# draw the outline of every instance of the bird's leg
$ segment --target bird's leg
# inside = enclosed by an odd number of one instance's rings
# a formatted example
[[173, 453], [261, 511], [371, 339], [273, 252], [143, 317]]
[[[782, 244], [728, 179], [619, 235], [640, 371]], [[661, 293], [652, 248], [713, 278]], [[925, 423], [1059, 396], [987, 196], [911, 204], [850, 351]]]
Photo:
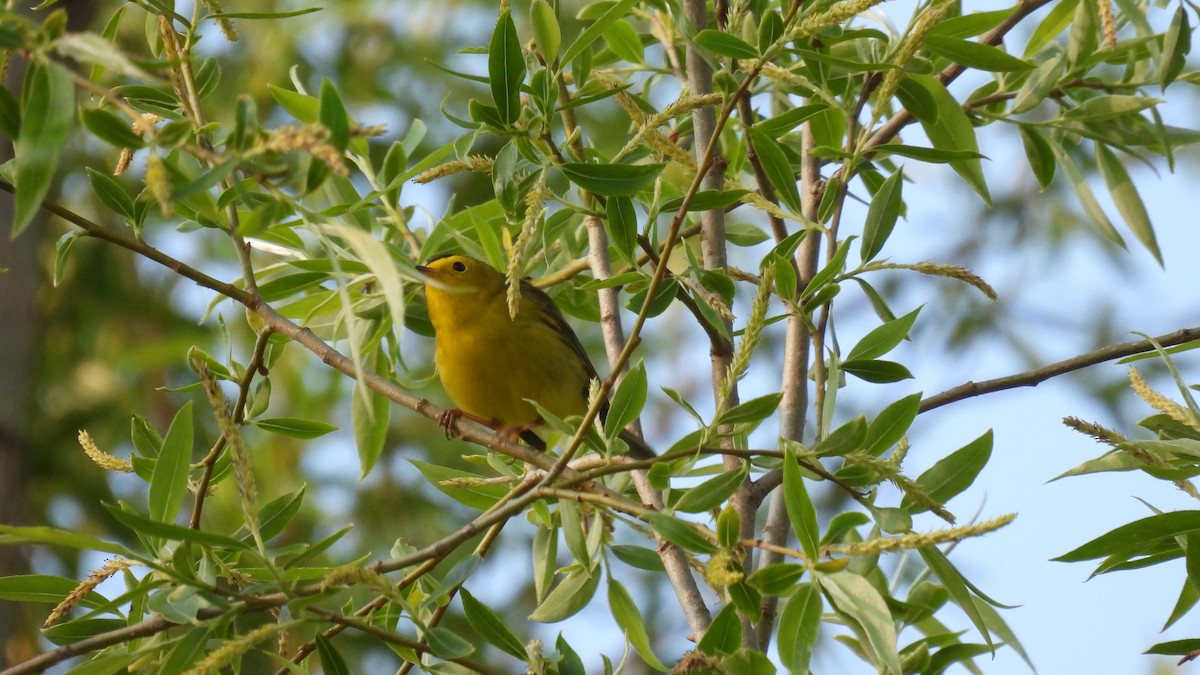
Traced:
[[455, 435], [454, 426], [459, 419], [465, 417], [482, 425], [493, 429], [497, 429], [497, 422], [480, 417], [466, 412], [458, 408], [449, 408], [444, 410], [438, 415], [437, 420], [438, 424], [443, 427], [447, 439], [451, 438]]

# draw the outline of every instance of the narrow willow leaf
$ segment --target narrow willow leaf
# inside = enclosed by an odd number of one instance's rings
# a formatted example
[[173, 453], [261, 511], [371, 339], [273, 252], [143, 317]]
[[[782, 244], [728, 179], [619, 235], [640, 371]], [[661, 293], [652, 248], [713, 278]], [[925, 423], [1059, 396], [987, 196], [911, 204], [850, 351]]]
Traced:
[[721, 424], [737, 424], [758, 423], [770, 416], [777, 410], [783, 394], [777, 393], [772, 393], [745, 402], [738, 405], [722, 414], [717, 422]]
[[[79, 586], [79, 582], [73, 579], [48, 575], [29, 574], [0, 577], [0, 599], [18, 602], [31, 602], [52, 604], [56, 605]], [[93, 608], [105, 606], [109, 601], [94, 590], [91, 590], [78, 601], [80, 605]]]
[[866, 218], [861, 246], [861, 258], [863, 262], [871, 261], [881, 250], [891, 233], [898, 218], [903, 205], [901, 193], [904, 179], [903, 166], [885, 180], [875, 193], [871, 201]]
[[435, 626], [428, 631], [425, 636], [433, 653], [444, 659], [453, 659], [465, 657], [473, 653], [476, 648], [474, 644], [451, 630], [442, 626]]
[[888, 353], [908, 337], [910, 331], [921, 308], [918, 308], [908, 314], [888, 322], [872, 330], [856, 344], [845, 358], [848, 361], [859, 359], [875, 359]]
[[757, 49], [743, 40], [727, 32], [711, 29], [705, 29], [698, 32], [694, 37], [695, 43], [705, 49], [719, 55], [739, 59], [752, 59], [758, 56]]
[[871, 660], [879, 664], [886, 671], [897, 674], [902, 672], [896, 644], [896, 628], [886, 602], [873, 585], [861, 576], [847, 572], [840, 572], [820, 577], [820, 584], [839, 612], [858, 622], [867, 638], [872, 653]]
[[748, 135], [761, 162], [763, 169], [779, 197], [787, 207], [795, 213], [800, 213], [802, 209], [795, 173], [782, 148], [775, 139], [756, 126], [748, 129]]
[[1095, 142], [1096, 160], [1118, 211], [1144, 247], [1153, 255], [1160, 265], [1164, 264], [1154, 231], [1144, 204], [1134, 184], [1120, 160], [1106, 144]]
[[664, 513], [653, 513], [649, 518], [650, 524], [659, 535], [664, 539], [694, 553], [705, 553], [710, 554], [716, 552], [716, 546], [708, 538], [701, 534], [692, 526], [678, 519]]
[[1071, 24], [1071, 20], [1079, 0], [1061, 0], [1053, 4], [1050, 11], [1034, 30], [1025, 47], [1024, 56], [1027, 58], [1040, 51], [1052, 40], [1062, 33]]
[[867, 426], [865, 416], [859, 415], [831, 432], [814, 446], [813, 452], [820, 456], [841, 456], [862, 448], [866, 437]]
[[1030, 125], [1020, 124], [1018, 126], [1027, 158], [1036, 180], [1043, 191], [1049, 187], [1053, 181], [1056, 169], [1056, 163], [1053, 150], [1050, 143], [1038, 129]]
[[554, 623], [573, 616], [590, 602], [597, 588], [600, 576], [598, 571], [576, 567], [552, 589], [529, 617], [530, 620], [542, 623]]
[[464, 588], [460, 588], [459, 593], [467, 620], [475, 631], [489, 643], [514, 657], [523, 661], [526, 657], [524, 646], [520, 640], [511, 632], [502, 617], [478, 600]]
[[958, 571], [936, 546], [924, 546], [917, 550], [922, 558], [949, 593], [951, 598], [965, 613], [982, 636], [987, 645], [994, 653], [994, 646], [992, 642], [990, 633], [977, 606], [974, 598], [964, 579]]
[[15, 207], [12, 224], [12, 236], [16, 237], [28, 226], [48, 193], [64, 148], [72, 129], [75, 108], [73, 87], [68, 71], [57, 63], [34, 61], [27, 71], [21, 98], [22, 108], [20, 134], [14, 145], [16, 190], [14, 199]]
[[1181, 510], [1154, 515], [1128, 523], [1112, 530], [1067, 553], [1052, 560], [1063, 562], [1075, 562], [1112, 556], [1130, 554], [1149, 549], [1155, 544], [1165, 539], [1200, 531], [1200, 510]]
[[714, 656], [733, 653], [740, 647], [743, 634], [740, 621], [734, 605], [730, 603], [725, 605], [712, 621], [708, 629], [696, 648], [701, 653]]
[[250, 423], [269, 432], [300, 439], [310, 439], [319, 437], [340, 429], [335, 425], [317, 420], [293, 418], [261, 418]]
[[328, 638], [318, 634], [314, 638], [323, 672], [332, 675], [350, 675], [351, 672], [344, 659]]
[[811, 117], [827, 109], [828, 105], [821, 103], [815, 103], [797, 107], [775, 116], [757, 123], [753, 127], [773, 138], [779, 137], [798, 127]]
[[1053, 142], [1050, 147], [1058, 163], [1062, 168], [1089, 220], [1101, 234], [1114, 243], [1125, 249], [1125, 242], [1102, 209], [1081, 169], [1061, 145]]
[[182, 406], [173, 420], [163, 441], [149, 486], [148, 495], [148, 503], [149, 513], [152, 519], [164, 523], [173, 522], [179, 512], [187, 491], [188, 476], [192, 452], [193, 430], [192, 406], [190, 401]]
[[[607, 11], [579, 35], [572, 44], [568, 46], [562, 57], [562, 62], [570, 63], [587, 49], [615, 22], [625, 16], [638, 0], [622, 0], [610, 6]], [[578, 77], [579, 73], [576, 73], [576, 84], [580, 86], [587, 79]]]
[[794, 563], [776, 563], [756, 570], [747, 580], [748, 584], [765, 595], [787, 595], [808, 570], [806, 566]]
[[[993, 445], [993, 432], [989, 430], [978, 438], [940, 460], [917, 478], [916, 482], [923, 492], [939, 504], [944, 504], [970, 486], [989, 461]], [[914, 513], [926, 510], [916, 505], [906, 494], [900, 506]]]
[[84, 125], [92, 135], [118, 148], [138, 149], [145, 145], [144, 139], [132, 130], [130, 124], [105, 108], [84, 108], [81, 112], [81, 119]]
[[842, 370], [868, 382], [875, 383], [890, 383], [913, 378], [911, 372], [903, 365], [892, 361], [869, 359], [847, 361], [841, 364]]
[[620, 196], [630, 196], [641, 190], [648, 188], [663, 169], [664, 164], [644, 164], [638, 165], [616, 164], [566, 163], [559, 167], [570, 181], [582, 188], [607, 197]]
[[329, 143], [340, 151], [344, 151], [350, 142], [350, 119], [347, 113], [339, 91], [330, 79], [324, 78], [321, 83], [318, 114], [321, 124], [329, 130]]
[[[421, 461], [409, 458], [409, 462], [418, 469], [429, 483], [447, 495], [468, 507], [481, 511], [485, 511], [495, 505], [508, 492], [503, 486], [487, 483], [484, 476]], [[455, 485], [447, 485], [452, 480]]]
[[1065, 69], [1065, 55], [1059, 55], [1042, 63], [1028, 79], [1018, 92], [1013, 102], [1011, 114], [1019, 114], [1030, 111], [1040, 105], [1059, 83]]
[[623, 19], [617, 19], [604, 33], [604, 40], [615, 55], [619, 58], [631, 63], [639, 64], [644, 62], [644, 52], [641, 39], [631, 24]]
[[[637, 216], [632, 199], [627, 196], [610, 197], [606, 205], [606, 215], [605, 224], [609, 239], [619, 255], [625, 260], [631, 262], [635, 259], [635, 253], [637, 245], [637, 235], [639, 230]], [[663, 209], [669, 212], [671, 209]]]
[[919, 408], [921, 395], [917, 393], [903, 398], [889, 405], [869, 424], [864, 441], [864, 448], [871, 455], [878, 456], [896, 444], [902, 438], [916, 418]]
[[[391, 407], [389, 399], [377, 392], [369, 390], [365, 392], [357, 391], [352, 395], [351, 407], [352, 423], [360, 464], [360, 479], [366, 477], [380, 456], [384, 447], [389, 426]], [[379, 357], [378, 351], [372, 351], [363, 366], [367, 369], [375, 371], [378, 375], [386, 377], [387, 371], [386, 360]]]
[[823, 608], [823, 603], [821, 595], [812, 583], [800, 584], [786, 602], [780, 616], [778, 629], [777, 646], [780, 660], [790, 673], [808, 673], [810, 660], [817, 641]]
[[608, 584], [608, 598], [610, 609], [617, 623], [625, 633], [626, 637], [637, 652], [648, 665], [659, 671], [666, 671], [671, 670], [653, 652], [645, 623], [632, 597], [622, 584], [615, 579], [610, 578]]
[[923, 48], [949, 59], [954, 62], [975, 69], [993, 72], [1011, 72], [1032, 69], [1033, 65], [1009, 54], [998, 48], [977, 42], [935, 34], [931, 32], [922, 43]]
[[1186, 64], [1186, 57], [1190, 53], [1191, 41], [1191, 34], [1188, 16], [1185, 7], [1181, 4], [1176, 11], [1164, 39], [1161, 64], [1159, 70], [1159, 83], [1163, 92], [1177, 78]]
[[689, 488], [673, 506], [676, 511], [688, 513], [698, 513], [708, 511], [721, 505], [743, 484], [748, 468], [743, 464], [739, 470], [733, 471], [725, 471], [693, 488]]
[[534, 0], [530, 7], [530, 19], [536, 47], [548, 65], [554, 63], [561, 45], [561, 29], [555, 11], [546, 0]]
[[604, 424], [605, 434], [609, 440], [613, 439], [640, 415], [645, 405], [647, 398], [647, 377], [644, 364], [640, 362], [622, 378], [613, 396], [607, 417]]
[[32, 527], [22, 527], [0, 524], [0, 544], [33, 543], [67, 547], [83, 551], [97, 551], [110, 553], [134, 559], [139, 557], [122, 545], [108, 542], [86, 535], [44, 526]]
[[489, 48], [488, 71], [492, 97], [502, 123], [506, 126], [516, 121], [521, 111], [520, 88], [525, 76], [526, 68], [516, 28], [510, 13], [506, 11], [500, 15], [493, 33]]
[[104, 505], [105, 509], [111, 514], [114, 519], [135, 532], [147, 536], [176, 541], [188, 541], [207, 546], [235, 550], [248, 550], [252, 546], [238, 539], [206, 531], [146, 518], [119, 507], [110, 505]]
[[815, 508], [808, 494], [803, 475], [800, 470], [797, 458], [789, 447], [785, 452], [783, 471], [783, 487], [787, 514], [800, 543], [810, 563], [815, 563], [819, 558], [819, 542], [820, 538], [819, 527]]
[[[937, 110], [937, 120], [932, 122], [918, 117], [927, 135], [935, 148], [973, 152], [978, 153], [979, 149], [973, 124], [958, 102], [934, 76], [911, 73], [906, 78], [922, 88], [932, 98]], [[969, 159], [950, 163], [952, 168], [990, 205], [990, 196], [983, 173], [981, 159]]]

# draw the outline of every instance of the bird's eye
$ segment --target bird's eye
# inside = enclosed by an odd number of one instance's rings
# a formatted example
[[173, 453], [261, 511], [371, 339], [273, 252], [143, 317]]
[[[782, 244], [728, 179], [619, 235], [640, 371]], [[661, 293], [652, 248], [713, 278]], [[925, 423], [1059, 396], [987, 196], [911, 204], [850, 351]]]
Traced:
[[458, 272], [462, 272], [466, 271], [466, 265], [462, 262], [454, 262], [452, 266], [454, 270]]

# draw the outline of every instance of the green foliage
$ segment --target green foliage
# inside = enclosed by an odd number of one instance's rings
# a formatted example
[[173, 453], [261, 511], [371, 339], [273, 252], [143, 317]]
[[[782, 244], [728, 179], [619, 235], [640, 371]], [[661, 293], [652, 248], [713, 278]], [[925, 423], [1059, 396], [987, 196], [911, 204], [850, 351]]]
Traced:
[[[1098, 0], [1030, 1], [1009, 9], [964, 15], [956, 3], [923, 3], [902, 32], [857, 19], [880, 2], [733, 3], [726, 15], [690, 26], [679, 3], [626, 0], [590, 4], [573, 16], [563, 2], [532, 0], [526, 13], [506, 5], [474, 38], [430, 56], [442, 73], [394, 95], [369, 74], [420, 59], [417, 41], [364, 33], [347, 70], [276, 66], [275, 42], [312, 30], [310, 11], [224, 12], [202, 1], [187, 18], [151, 2], [111, 3], [101, 32], [65, 30], [65, 13], [51, 11], [40, 24], [0, 11], [0, 49], [26, 69], [20, 88], [0, 89], [0, 130], [15, 146], [2, 178], [15, 195], [12, 235], [26, 231], [59, 179], [87, 196], [100, 219], [48, 204], [70, 227], [54, 247], [54, 282], [70, 281], [79, 238], [104, 241], [212, 294], [206, 341], [185, 333], [145, 351], [173, 364], [155, 403], [137, 407], [123, 460], [81, 439], [88, 456], [103, 470], [127, 472], [138, 500], [80, 491], [72, 497], [100, 517], [101, 535], [0, 523], [0, 542], [120, 556], [83, 581], [39, 573], [0, 578], [0, 600], [58, 606], [41, 635], [55, 644], [82, 644], [79, 672], [222, 670], [357, 672], [365, 650], [428, 672], [592, 672], [612, 657], [558, 637], [550, 653], [544, 628], [605, 604], [631, 658], [654, 670], [809, 673], [817, 650], [842, 647], [882, 673], [938, 672], [1005, 648], [1029, 659], [993, 602], [949, 561], [949, 544], [1003, 527], [1009, 516], [932, 532], [925, 527], [986, 470], [994, 444], [989, 430], [913, 479], [905, 471], [906, 437], [923, 409], [901, 347], [934, 310], [894, 314], [895, 287], [872, 282], [884, 269], [914, 271], [991, 289], [962, 266], [880, 259], [905, 230], [906, 198], [929, 171], [950, 171], [989, 205], [980, 128], [990, 126], [1022, 148], [1038, 187], [1072, 190], [1084, 218], [1113, 245], [1125, 240], [1094, 191], [1102, 183], [1128, 232], [1161, 263], [1155, 232], [1127, 161], [1157, 164], [1200, 134], [1164, 125], [1155, 96], [1200, 82], [1188, 68], [1193, 20], [1183, 4], [1155, 35], [1141, 6], [1120, 4], [1120, 31], [1106, 34]], [[600, 381], [595, 406], [610, 404], [602, 432], [543, 414], [546, 453], [445, 412], [426, 398], [430, 334], [417, 263], [453, 250], [481, 258], [519, 278], [531, 272], [572, 320], [603, 323], [604, 338], [622, 382]], [[1084, 544], [1060, 560], [1100, 560], [1098, 574], [1184, 557], [1188, 575], [1169, 624], [1200, 600], [1200, 519], [1184, 511], [1151, 515]], [[1114, 450], [1069, 474], [1137, 469], [1184, 487], [1200, 470], [1200, 416], [1183, 383], [1184, 406], [1156, 403], [1155, 440], [1111, 439]], [[350, 532], [296, 474], [298, 451], [354, 443], [365, 532]], [[605, 453], [631, 424], [681, 416], [648, 469]], [[711, 359], [714, 401], [664, 360], [687, 349]], [[517, 527], [529, 531], [531, 565], [495, 570], [493, 549], [518, 542]], [[220, 33], [261, 51], [239, 61], [207, 46]], [[384, 129], [373, 122], [381, 100], [405, 110], [405, 129]], [[675, 321], [694, 322], [709, 342], [696, 351], [676, 339]], [[454, 195], [435, 216], [413, 182]], [[483, 603], [465, 588], [500, 587], [512, 606]], [[416, 458], [442, 435], [461, 434], [452, 451]], [[888, 396], [878, 412], [859, 409], [857, 391]], [[653, 585], [671, 583], [682, 606], [664, 607]], [[891, 558], [906, 550], [919, 575], [901, 574]], [[979, 87], [963, 94], [954, 82], [968, 70]], [[929, 147], [900, 135], [919, 124]], [[865, 325], [856, 341], [838, 328]], [[1006, 49], [1023, 28], [1023, 51]], [[63, 160], [74, 141], [87, 153]], [[730, 244], [751, 264], [730, 262]], [[1152, 648], [1178, 654], [1192, 643]]]

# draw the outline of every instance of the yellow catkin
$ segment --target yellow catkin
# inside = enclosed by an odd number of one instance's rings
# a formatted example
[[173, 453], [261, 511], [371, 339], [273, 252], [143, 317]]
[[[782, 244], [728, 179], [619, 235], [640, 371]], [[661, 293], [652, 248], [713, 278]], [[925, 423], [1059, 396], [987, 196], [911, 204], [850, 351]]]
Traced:
[[1098, 441], [1111, 446], [1116, 446], [1129, 441], [1126, 437], [1116, 431], [1095, 423], [1085, 421], [1076, 417], [1070, 416], [1063, 419], [1063, 423], [1067, 426]]
[[88, 457], [103, 469], [126, 473], [133, 472], [132, 464], [128, 461], [100, 450], [88, 432], [81, 429], [78, 433], [78, 441]]
[[905, 269], [932, 276], [937, 276], [956, 279], [973, 286], [994, 302], [998, 297], [996, 291], [985, 281], [980, 277], [967, 269], [956, 265], [926, 261], [914, 264], [898, 263], [883, 263], [873, 267], [873, 269]]
[[872, 555], [883, 553], [915, 549], [953, 542], [990, 533], [1011, 523], [1017, 517], [1014, 512], [987, 521], [956, 527], [922, 533], [911, 533], [895, 537], [869, 539], [865, 541], [830, 545], [827, 552], [851, 556]]
[[184, 673], [184, 675], [206, 675], [217, 672], [230, 663], [236, 658], [250, 650], [259, 643], [292, 626], [292, 623], [271, 623], [259, 627], [239, 638], [225, 643], [220, 647], [207, 653], [205, 657]]
[[460, 160], [456, 160], [433, 167], [413, 178], [413, 182], [420, 183], [428, 183], [443, 177], [463, 172], [471, 171], [481, 173], [490, 173], [494, 163], [494, 159], [484, 156], [472, 155]]
[[343, 177], [349, 175], [349, 170], [344, 161], [341, 152], [328, 142], [329, 131], [325, 127], [315, 124], [299, 124], [285, 126], [270, 130], [264, 138], [259, 138], [247, 154], [252, 156], [268, 152], [300, 152], [307, 153], [323, 163], [335, 174]]
[[794, 40], [811, 36], [825, 29], [833, 27], [882, 3], [885, 0], [843, 0], [829, 7], [826, 11], [819, 14], [807, 16], [799, 22], [789, 33], [789, 39]]
[[940, 4], [930, 7], [918, 17], [911, 30], [905, 39], [892, 63], [895, 67], [888, 70], [881, 84], [877, 97], [880, 106], [884, 105], [894, 95], [905, 73], [905, 66], [915, 55], [929, 33], [945, 15], [948, 10], [957, 4], [949, 0], [943, 0]]
[[57, 605], [51, 612], [44, 621], [43, 628], [49, 628], [66, 614], [101, 583], [120, 571], [124, 570], [139, 564], [120, 557], [116, 557], [105, 562], [103, 566], [95, 570]]
[[246, 526], [253, 536], [260, 551], [265, 554], [265, 544], [261, 539], [259, 518], [257, 508], [257, 492], [252, 463], [245, 447], [239, 426], [233, 419], [216, 379], [203, 361], [197, 360], [193, 364], [199, 373], [210, 405], [213, 410], [230, 456]]
[[1105, 45], [1110, 48], [1115, 48], [1117, 44], [1115, 21], [1112, 4], [1111, 0], [1100, 0], [1099, 5], [1100, 15], [1104, 40]]
[[1200, 431], [1200, 424], [1190, 410], [1176, 403], [1149, 387], [1136, 368], [1130, 367], [1129, 376], [1133, 390], [1150, 406], [1174, 420], [1196, 431]]

